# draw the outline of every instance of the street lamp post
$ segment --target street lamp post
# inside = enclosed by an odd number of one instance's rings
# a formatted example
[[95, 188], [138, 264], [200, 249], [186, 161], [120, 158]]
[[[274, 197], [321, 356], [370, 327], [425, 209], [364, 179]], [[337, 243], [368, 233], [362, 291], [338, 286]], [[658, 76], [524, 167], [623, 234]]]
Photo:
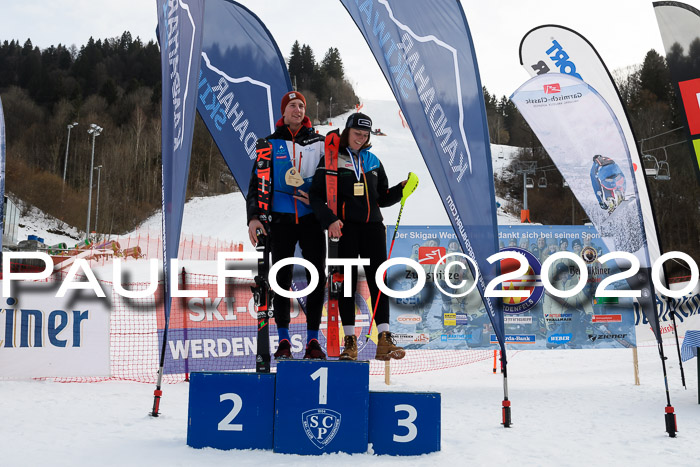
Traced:
[[91, 202], [92, 194], [92, 188], [94, 165], [95, 138], [100, 135], [103, 130], [103, 128], [95, 124], [91, 124], [89, 129], [88, 134], [92, 135], [92, 151], [90, 168], [89, 189], [89, 193], [87, 213], [86, 232], [86, 239], [89, 239], [90, 227]]
[[333, 119], [332, 118], [332, 96], [330, 96], [329, 101], [329, 120]]
[[320, 123], [319, 116], [319, 102], [317, 99], [316, 104], [316, 121]]
[[[71, 129], [79, 124], [77, 123], [79, 122], [73, 122], [72, 124], [68, 124], [67, 127], [68, 131], [65, 156], [64, 162], [63, 181], [64, 188], [65, 186], [66, 177], [67, 165], [67, 160], [69, 152], [69, 146]], [[62, 195], [63, 193], [63, 187], [62, 189]]]
[[97, 232], [99, 207], [100, 191], [101, 170], [104, 166], [100, 165], [94, 168], [98, 171], [97, 192], [96, 205], [95, 226], [94, 230]]

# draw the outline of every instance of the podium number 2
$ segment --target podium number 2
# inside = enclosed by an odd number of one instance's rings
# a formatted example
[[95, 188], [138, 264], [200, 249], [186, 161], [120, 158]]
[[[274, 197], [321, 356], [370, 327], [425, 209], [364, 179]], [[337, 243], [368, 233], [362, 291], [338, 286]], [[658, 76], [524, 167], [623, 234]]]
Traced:
[[233, 401], [233, 407], [226, 417], [219, 422], [218, 427], [218, 431], [243, 431], [243, 424], [232, 424], [230, 423], [238, 414], [242, 408], [242, 399], [238, 394], [232, 393], [220, 394], [220, 402], [227, 400]]
[[417, 427], [413, 423], [417, 417], [417, 411], [412, 405], [404, 404], [395, 405], [395, 412], [405, 411], [408, 415], [406, 418], [398, 420], [398, 425], [406, 427], [409, 432], [405, 435], [393, 435], [393, 441], [396, 442], [405, 443], [413, 441], [417, 435]]
[[319, 405], [327, 405], [327, 391], [328, 367], [322, 367], [315, 372], [310, 375], [311, 379], [315, 380], [320, 378], [319, 385]]

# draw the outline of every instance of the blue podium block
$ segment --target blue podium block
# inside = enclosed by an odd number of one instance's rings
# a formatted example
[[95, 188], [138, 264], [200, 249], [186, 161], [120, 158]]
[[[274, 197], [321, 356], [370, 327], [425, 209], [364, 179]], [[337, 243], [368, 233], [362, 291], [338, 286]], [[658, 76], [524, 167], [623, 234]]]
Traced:
[[418, 455], [440, 451], [441, 398], [439, 393], [426, 392], [422, 393], [394, 392], [370, 392], [369, 442], [373, 445], [374, 454], [405, 455]]
[[197, 448], [210, 447], [221, 449], [272, 449], [273, 443], [275, 374], [193, 372], [190, 377], [188, 416], [187, 445]]
[[276, 388], [274, 452], [307, 455], [317, 455], [334, 452], [363, 453], [368, 449], [369, 369], [369, 362], [292, 360], [278, 362]]

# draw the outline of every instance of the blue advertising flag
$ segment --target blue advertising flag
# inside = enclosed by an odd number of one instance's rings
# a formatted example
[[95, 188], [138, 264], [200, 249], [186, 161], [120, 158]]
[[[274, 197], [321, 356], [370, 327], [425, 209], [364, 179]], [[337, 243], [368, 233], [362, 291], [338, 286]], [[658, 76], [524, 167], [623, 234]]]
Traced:
[[[476, 261], [480, 271], [478, 285], [482, 298], [486, 282], [498, 275], [498, 266], [491, 264], [485, 259], [498, 252], [496, 210], [489, 139], [481, 81], [470, 32], [459, 1], [391, 0], [342, 0], [343, 4], [361, 31], [392, 89], [422, 154], [464, 252]], [[483, 298], [499, 342], [504, 350], [504, 329], [502, 312], [490, 298]]]
[[610, 251], [622, 251], [635, 255], [640, 262], [641, 272], [627, 279], [631, 289], [642, 291], [637, 299], [660, 344], [661, 338], [651, 279], [651, 262], [634, 171], [629, 148], [620, 124], [608, 103], [593, 87], [571, 74], [549, 73], [531, 78], [510, 97], [545, 148]]
[[191, 152], [196, 105], [197, 80], [200, 62], [204, 0], [158, 0], [158, 29], [161, 54], [162, 84], [162, 202], [163, 222], [162, 227], [165, 288], [165, 317], [167, 322], [170, 314], [170, 298], [169, 263], [171, 259], [177, 258]]
[[201, 66], [197, 88], [197, 109], [220, 151], [243, 194], [246, 198], [255, 155], [256, 140], [272, 133], [275, 125], [275, 113], [284, 94], [291, 91], [291, 84], [283, 56], [271, 35], [259, 18], [241, 4], [228, 0], [208, 1], [204, 19], [204, 30], [202, 42]]
[[2, 101], [0, 98], [0, 202], [0, 226], [0, 250], [2, 246], [2, 232], [4, 232], [4, 225], [3, 221], [4, 217], [4, 204], [5, 182], [5, 168], [6, 152], [5, 129], [4, 114], [2, 105]]

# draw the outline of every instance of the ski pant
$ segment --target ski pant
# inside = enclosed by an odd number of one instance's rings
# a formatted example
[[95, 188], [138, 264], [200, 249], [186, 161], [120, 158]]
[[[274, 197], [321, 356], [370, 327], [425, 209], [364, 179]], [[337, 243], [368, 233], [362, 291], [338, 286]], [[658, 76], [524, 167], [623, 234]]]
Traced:
[[[312, 263], [315, 267], [319, 275], [319, 281], [317, 286], [306, 298], [306, 303], [305, 307], [307, 324], [307, 329], [317, 331], [320, 327], [325, 288], [325, 235], [319, 223], [315, 219], [311, 222], [295, 223], [273, 223], [271, 231], [271, 249], [272, 263], [294, 256], [297, 243], [299, 244], [303, 258]], [[278, 327], [288, 328], [290, 321], [290, 299], [275, 294], [273, 300], [273, 307], [275, 322]], [[276, 277], [279, 287], [284, 290], [289, 290], [292, 283], [293, 266], [289, 265], [280, 269]], [[307, 285], [310, 281], [310, 273], [306, 270]]]
[[[356, 223], [346, 222], [343, 226], [338, 248], [339, 258], [355, 258], [359, 257], [371, 260], [369, 265], [363, 266], [371, 298], [372, 308], [369, 313], [372, 313], [376, 305], [379, 290], [375, 280], [375, 273], [380, 265], [387, 260], [386, 243], [386, 229], [383, 223], [379, 222], [367, 223]], [[343, 325], [355, 325], [355, 295], [357, 287], [358, 267], [352, 267], [351, 279], [352, 291], [352, 297], [341, 296], [339, 303], [339, 313]], [[380, 296], [375, 317], [376, 325], [389, 323], [389, 298], [385, 293]]]

